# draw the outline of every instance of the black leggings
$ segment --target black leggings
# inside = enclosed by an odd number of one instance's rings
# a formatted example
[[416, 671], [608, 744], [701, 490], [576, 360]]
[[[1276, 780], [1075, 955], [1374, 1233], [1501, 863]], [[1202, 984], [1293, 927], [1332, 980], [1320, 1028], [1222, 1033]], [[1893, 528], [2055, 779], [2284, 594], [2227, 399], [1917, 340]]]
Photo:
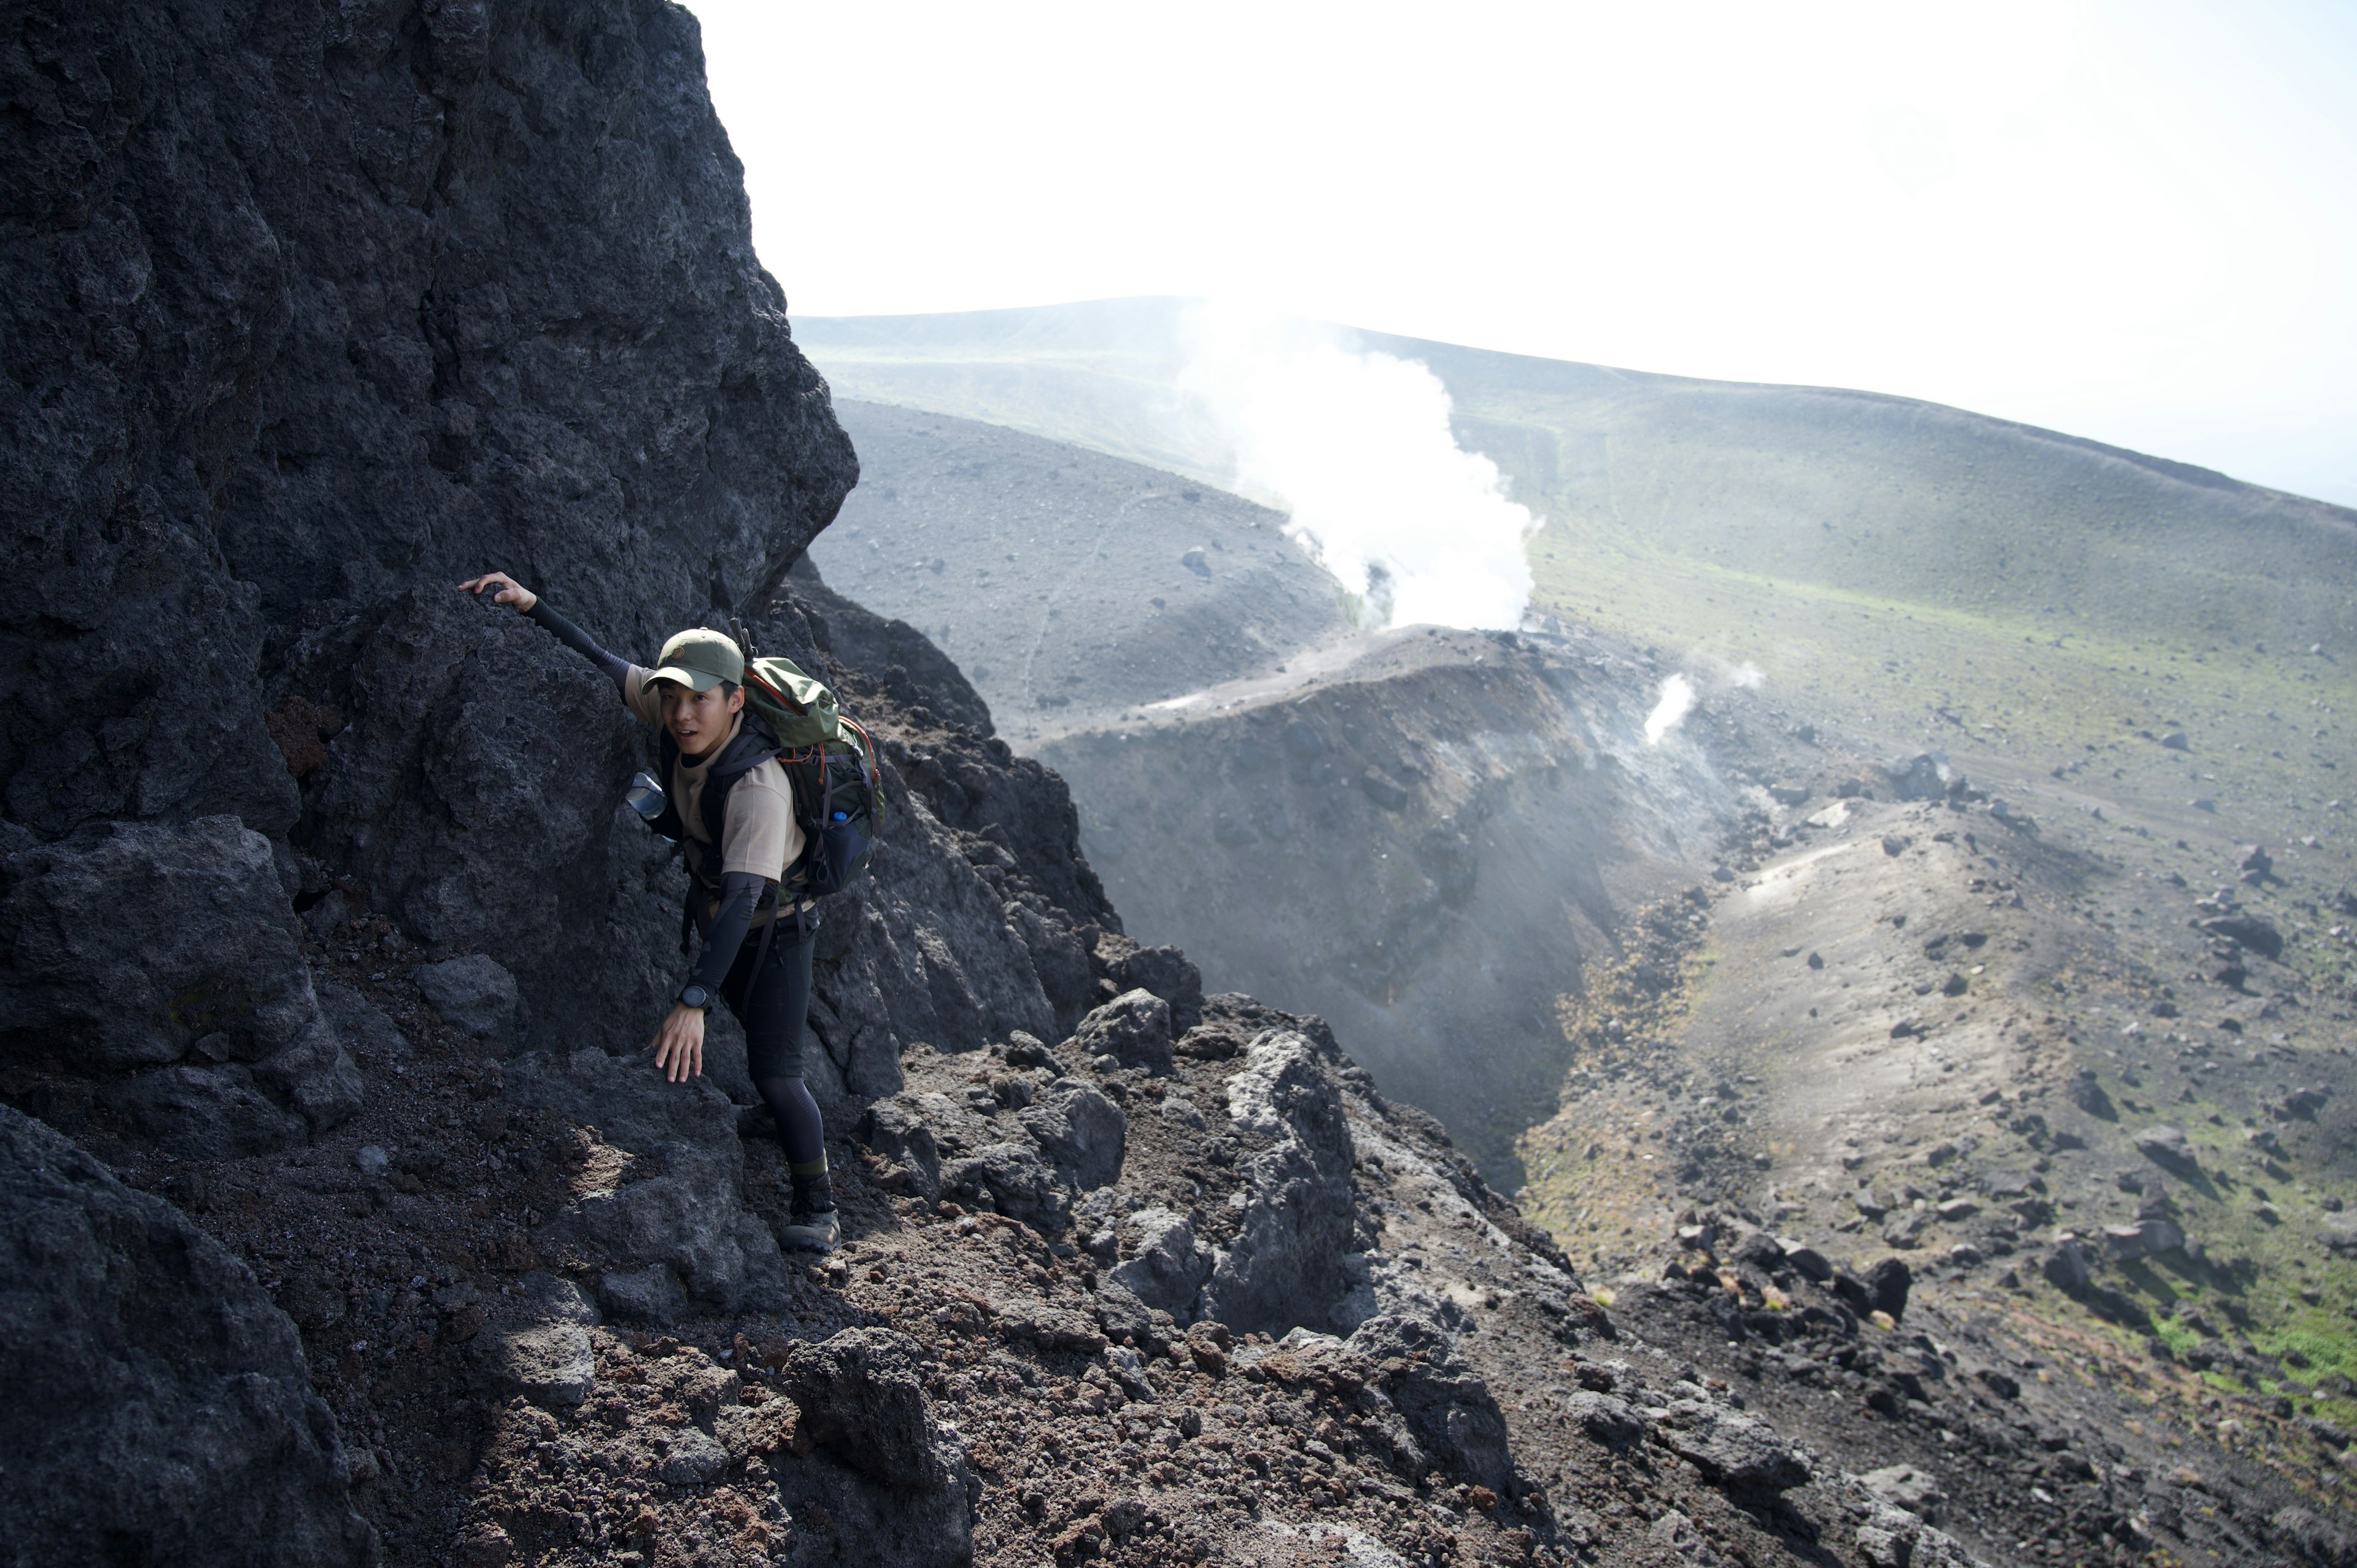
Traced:
[[777, 1121], [790, 1167], [824, 1166], [823, 1121], [802, 1077], [802, 1041], [811, 993], [816, 918], [805, 913], [799, 934], [791, 918], [777, 918], [764, 954], [761, 929], [748, 932], [720, 991], [745, 1030], [749, 1076]]

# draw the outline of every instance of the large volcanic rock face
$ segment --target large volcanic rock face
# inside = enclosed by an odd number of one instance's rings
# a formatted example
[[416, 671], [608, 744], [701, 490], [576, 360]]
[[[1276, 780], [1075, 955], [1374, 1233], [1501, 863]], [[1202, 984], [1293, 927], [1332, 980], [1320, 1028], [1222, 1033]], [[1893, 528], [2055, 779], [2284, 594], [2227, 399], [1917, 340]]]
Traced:
[[[658, 0], [158, 5], [52, 1], [12, 7], [0, 47], [6, 227], [0, 233], [0, 313], [13, 392], [0, 405], [1, 905], [11, 984], [0, 1021], [0, 1093], [53, 1118], [209, 1161], [306, 1142], [352, 1114], [364, 1088], [316, 994], [289, 906], [374, 909], [437, 955], [486, 951], [522, 980], [525, 1034], [613, 1047], [642, 1026], [676, 907], [676, 878], [644, 838], [613, 832], [632, 740], [608, 691], [538, 630], [451, 592], [460, 575], [500, 566], [544, 587], [608, 642], [646, 655], [670, 628], [770, 591], [856, 482], [857, 466], [819, 378], [791, 341], [780, 291], [754, 260], [738, 168], [705, 96], [693, 18]], [[316, 1515], [340, 1530], [344, 1481], [325, 1413], [300, 1407], [303, 1363], [285, 1319], [245, 1281], [253, 1333], [219, 1359], [293, 1383], [284, 1412], [319, 1462], [301, 1466], [266, 1432], [236, 1489], [257, 1519], [276, 1489], [317, 1492]], [[214, 1447], [201, 1401], [149, 1404], [148, 1448]], [[156, 1540], [194, 1526], [188, 1498], [153, 1497]], [[1018, 1012], [1047, 1027], [1054, 1013], [1034, 982]], [[134, 1312], [153, 1312], [162, 1284], [130, 1279]]]
[[[838, 507], [857, 469], [819, 379], [790, 340], [781, 294], [753, 259], [738, 168], [702, 89], [698, 34], [686, 12], [649, 0], [522, 5], [441, 0], [419, 6], [32, 5], [5, 40], [9, 226], [0, 259], [13, 395], [0, 413], [0, 504], [7, 517], [0, 621], [8, 690], [0, 780], [7, 822], [43, 840], [95, 820], [232, 813], [273, 839], [290, 883], [307, 849], [313, 897], [331, 865], [426, 941], [456, 951], [498, 940], [544, 1019], [587, 1024], [646, 980], [597, 966], [533, 908], [606, 909], [636, 868], [609, 862], [614, 775], [628, 772], [625, 729], [585, 672], [528, 628], [491, 626], [441, 585], [490, 565], [544, 585], [614, 646], [648, 651], [673, 627], [770, 585]], [[497, 845], [505, 889], [479, 875], [486, 843]]]

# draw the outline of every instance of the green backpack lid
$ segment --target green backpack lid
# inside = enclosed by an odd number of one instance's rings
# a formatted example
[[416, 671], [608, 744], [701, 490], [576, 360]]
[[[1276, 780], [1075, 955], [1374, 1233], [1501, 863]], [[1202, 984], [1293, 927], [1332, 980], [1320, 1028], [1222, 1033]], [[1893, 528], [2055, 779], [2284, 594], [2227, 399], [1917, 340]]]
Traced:
[[828, 686], [810, 676], [791, 660], [780, 657], [759, 657], [745, 665], [743, 687], [748, 706], [767, 724], [781, 746], [799, 751], [842, 741], [838, 698]]

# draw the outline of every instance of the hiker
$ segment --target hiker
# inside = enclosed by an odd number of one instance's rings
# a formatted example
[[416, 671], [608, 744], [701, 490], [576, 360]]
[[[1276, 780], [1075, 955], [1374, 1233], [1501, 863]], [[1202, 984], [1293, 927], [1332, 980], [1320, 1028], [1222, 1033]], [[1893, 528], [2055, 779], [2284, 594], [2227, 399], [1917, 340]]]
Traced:
[[692, 880], [687, 915], [703, 941], [701, 956], [649, 1047], [670, 1081], [680, 1082], [702, 1072], [706, 1015], [716, 998], [726, 1001], [744, 1027], [750, 1079], [775, 1118], [791, 1178], [791, 1213], [778, 1240], [789, 1248], [831, 1251], [841, 1239], [829, 1178], [821, 1112], [803, 1078], [802, 1057], [817, 916], [805, 886], [805, 833], [796, 817], [791, 781], [774, 756], [775, 741], [747, 723], [743, 655], [736, 642], [719, 632], [694, 627], [669, 639], [652, 670], [612, 655], [506, 574], [493, 571], [458, 585], [522, 612], [612, 678], [631, 714], [664, 730], [676, 749], [662, 827], [674, 826]]

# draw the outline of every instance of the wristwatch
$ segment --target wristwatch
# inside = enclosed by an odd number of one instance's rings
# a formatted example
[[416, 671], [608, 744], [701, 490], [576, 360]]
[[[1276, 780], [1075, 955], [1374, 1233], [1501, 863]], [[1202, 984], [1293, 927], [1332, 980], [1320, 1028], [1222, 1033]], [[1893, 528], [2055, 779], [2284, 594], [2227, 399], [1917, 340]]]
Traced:
[[701, 1010], [709, 1010], [715, 999], [713, 993], [700, 983], [691, 983], [682, 989], [677, 997], [679, 1004]]

